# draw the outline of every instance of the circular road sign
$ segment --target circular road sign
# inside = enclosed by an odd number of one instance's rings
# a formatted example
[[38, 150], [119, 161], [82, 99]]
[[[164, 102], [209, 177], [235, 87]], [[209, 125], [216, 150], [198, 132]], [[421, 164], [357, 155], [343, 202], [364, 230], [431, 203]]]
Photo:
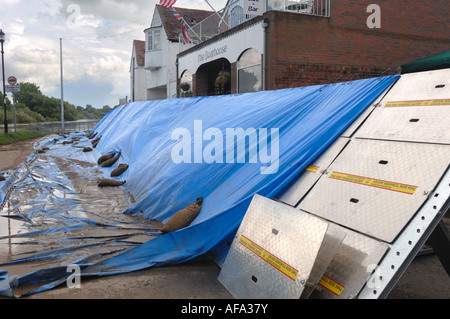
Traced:
[[17, 84], [17, 78], [13, 76], [10, 76], [7, 81], [10, 85], [14, 85]]

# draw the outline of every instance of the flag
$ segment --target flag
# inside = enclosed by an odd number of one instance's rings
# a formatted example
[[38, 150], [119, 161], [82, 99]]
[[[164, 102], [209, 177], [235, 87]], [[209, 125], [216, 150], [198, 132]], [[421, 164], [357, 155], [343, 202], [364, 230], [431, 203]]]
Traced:
[[181, 26], [182, 33], [185, 44], [191, 42], [191, 38], [190, 37], [189, 32], [186, 26], [186, 23], [183, 18], [174, 8], [170, 8], [171, 11], [175, 18], [180, 22]]
[[191, 37], [190, 39], [189, 33], [186, 27], [186, 25], [184, 21], [184, 19], [181, 23], [181, 25], [182, 33], [185, 44], [191, 42]]
[[165, 7], [170, 8], [175, 4], [176, 0], [160, 0], [160, 3], [159, 4]]
[[173, 8], [170, 8], [175, 18], [181, 23], [183, 20], [182, 16]]

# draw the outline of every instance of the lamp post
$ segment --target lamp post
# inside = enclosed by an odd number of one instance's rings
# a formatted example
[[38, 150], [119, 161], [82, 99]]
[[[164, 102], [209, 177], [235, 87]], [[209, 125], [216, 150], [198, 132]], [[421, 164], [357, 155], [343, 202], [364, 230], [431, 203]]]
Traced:
[[5, 134], [8, 134], [8, 123], [7, 119], [6, 102], [6, 90], [5, 79], [4, 60], [4, 51], [3, 46], [5, 39], [5, 33], [0, 28], [0, 41], [1, 45], [2, 65], [3, 85], [3, 93], [4, 97], [3, 97], [4, 117], [4, 124]]

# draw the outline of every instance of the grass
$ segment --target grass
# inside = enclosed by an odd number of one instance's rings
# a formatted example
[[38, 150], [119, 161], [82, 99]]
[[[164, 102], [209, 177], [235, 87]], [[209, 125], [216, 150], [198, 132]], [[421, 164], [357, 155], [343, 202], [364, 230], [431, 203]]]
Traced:
[[44, 133], [35, 131], [20, 131], [16, 132], [9, 132], [7, 136], [4, 132], [0, 133], [0, 145], [4, 145], [16, 143], [22, 141], [36, 138], [44, 136], [48, 134]]

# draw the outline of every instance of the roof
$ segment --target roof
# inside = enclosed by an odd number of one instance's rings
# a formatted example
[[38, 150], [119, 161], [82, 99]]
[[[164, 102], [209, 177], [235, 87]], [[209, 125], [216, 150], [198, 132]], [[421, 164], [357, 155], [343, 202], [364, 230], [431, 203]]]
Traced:
[[448, 51], [442, 52], [438, 54], [428, 57], [409, 63], [402, 65], [402, 74], [417, 72], [426, 71], [437, 70], [439, 69], [450, 68], [450, 50]]
[[[181, 25], [174, 16], [171, 10], [158, 4], [155, 9], [157, 9], [168, 39], [171, 41], [178, 41], [178, 37], [181, 32]], [[173, 7], [183, 18], [188, 25], [191, 27], [215, 13], [212, 11], [192, 9]]]
[[135, 52], [137, 64], [140, 66], [144, 66], [145, 64], [145, 41], [135, 40], [134, 40], [133, 44]]

